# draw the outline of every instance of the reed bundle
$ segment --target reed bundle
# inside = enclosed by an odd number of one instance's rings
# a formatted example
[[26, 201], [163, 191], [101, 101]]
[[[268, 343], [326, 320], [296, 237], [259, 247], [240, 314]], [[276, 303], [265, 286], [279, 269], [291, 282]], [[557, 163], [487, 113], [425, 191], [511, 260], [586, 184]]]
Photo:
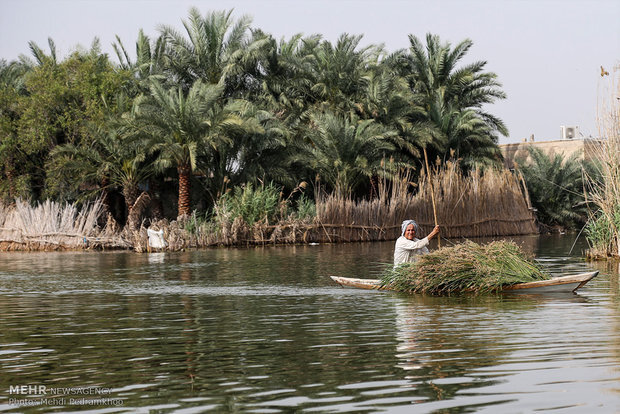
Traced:
[[444, 247], [426, 255], [422, 255], [416, 262], [401, 265], [387, 272], [382, 281], [383, 285], [402, 292], [441, 295], [464, 292], [492, 292], [501, 290], [505, 285], [550, 279], [549, 275], [545, 274], [539, 266], [525, 255], [514, 242], [498, 241], [483, 245], [468, 241], [451, 247]]

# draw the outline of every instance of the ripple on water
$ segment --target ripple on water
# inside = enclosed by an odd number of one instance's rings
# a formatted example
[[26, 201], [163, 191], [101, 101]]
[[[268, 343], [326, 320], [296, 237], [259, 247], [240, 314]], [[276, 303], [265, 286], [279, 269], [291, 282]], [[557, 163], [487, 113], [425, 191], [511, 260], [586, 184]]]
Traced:
[[[439, 298], [337, 288], [325, 275], [367, 276], [391, 256], [391, 243], [266, 250], [219, 250], [153, 256], [129, 254], [22, 256], [15, 262], [0, 262], [0, 370], [0, 390], [21, 382], [51, 386], [109, 386], [113, 397], [123, 398], [125, 412], [169, 412], [382, 412], [519, 412], [540, 410], [618, 412], [620, 317], [617, 276], [603, 273], [577, 295], [561, 297], [490, 296]], [[588, 265], [572, 257], [554, 254], [540, 259], [547, 268], [558, 273], [587, 271]]]

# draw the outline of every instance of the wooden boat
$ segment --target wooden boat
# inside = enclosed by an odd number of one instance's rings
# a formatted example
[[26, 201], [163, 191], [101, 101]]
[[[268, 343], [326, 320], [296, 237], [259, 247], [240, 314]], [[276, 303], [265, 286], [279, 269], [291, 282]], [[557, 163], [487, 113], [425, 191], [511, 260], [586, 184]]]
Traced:
[[[502, 290], [502, 292], [515, 293], [549, 293], [574, 292], [598, 275], [598, 271], [584, 273], [554, 278], [548, 280], [529, 282], [506, 286]], [[378, 279], [364, 279], [330, 276], [332, 280], [344, 287], [352, 287], [366, 289], [390, 290], [389, 286], [381, 286], [381, 281]]]

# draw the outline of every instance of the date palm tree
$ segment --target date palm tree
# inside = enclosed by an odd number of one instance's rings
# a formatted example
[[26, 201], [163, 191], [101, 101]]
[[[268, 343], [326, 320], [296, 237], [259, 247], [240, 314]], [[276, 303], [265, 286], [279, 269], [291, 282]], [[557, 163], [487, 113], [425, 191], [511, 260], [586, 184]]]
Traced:
[[360, 103], [357, 107], [357, 113], [364, 119], [372, 119], [396, 131], [401, 139], [398, 153], [393, 154], [395, 158], [399, 158], [404, 162], [413, 163], [420, 160], [422, 156], [421, 150], [440, 135], [440, 131], [430, 122], [424, 120], [425, 111], [422, 106], [420, 97], [412, 92], [409, 88], [406, 80], [393, 71], [388, 60], [367, 75], [367, 87]]
[[190, 8], [188, 21], [183, 21], [185, 35], [170, 26], [161, 26], [160, 31], [166, 43], [166, 64], [174, 80], [187, 91], [195, 81], [200, 81], [213, 84], [222, 83], [227, 86], [223, 93], [227, 96], [244, 87], [248, 76], [255, 68], [256, 63], [264, 48], [269, 43], [267, 38], [251, 38], [250, 33], [251, 17], [243, 16], [237, 20], [232, 18], [232, 11], [214, 11], [202, 16], [197, 8]]
[[24, 55], [20, 55], [20, 61], [24, 64], [28, 66], [41, 66], [47, 64], [54, 66], [58, 64], [57, 57], [57, 49], [55, 43], [51, 37], [48, 40], [48, 44], [50, 51], [49, 55], [45, 53], [43, 49], [34, 41], [30, 41], [28, 44], [34, 61], [30, 58]]
[[[226, 158], [228, 167], [221, 172], [229, 178], [232, 185], [239, 185], [251, 182], [276, 182], [288, 186], [294, 186], [295, 182], [289, 169], [291, 152], [290, 137], [290, 130], [283, 121], [277, 118], [273, 113], [247, 101], [236, 100], [233, 104], [237, 109], [237, 113], [244, 121], [245, 128], [242, 135], [234, 141], [234, 145], [229, 147]], [[214, 192], [216, 200], [218, 194]], [[223, 193], [221, 187], [219, 193]]]
[[[95, 190], [86, 194], [90, 195], [95, 194], [101, 197], [106, 212], [110, 212], [108, 194], [111, 189], [118, 188], [122, 192], [127, 210], [128, 224], [132, 227], [137, 226], [142, 209], [138, 200], [147, 197], [139, 190], [139, 185], [145, 182], [153, 172], [152, 167], [146, 161], [147, 152], [142, 142], [124, 136], [122, 128], [115, 123], [109, 122], [104, 126], [91, 126], [91, 137], [80, 144], [67, 143], [56, 147], [51, 151], [50, 171], [53, 171], [52, 178], [56, 184], [72, 187], [77, 190], [82, 185], [94, 186]], [[71, 177], [70, 183], [66, 177]]]
[[368, 81], [367, 77], [372, 67], [377, 65], [379, 57], [382, 52], [382, 48], [377, 46], [369, 46], [360, 48], [361, 35], [357, 36], [342, 34], [333, 46], [329, 41], [324, 41], [314, 50], [311, 76], [310, 80], [312, 84], [311, 90], [318, 102], [326, 105], [333, 110], [341, 111], [342, 113], [353, 112], [363, 97]]
[[198, 167], [200, 159], [215, 159], [223, 148], [232, 144], [232, 137], [236, 134], [241, 134], [244, 128], [244, 120], [235, 113], [233, 107], [222, 103], [223, 85], [208, 84], [198, 81], [185, 93], [181, 87], [166, 89], [157, 82], [151, 83], [150, 94], [140, 97], [134, 102], [133, 119], [129, 122], [135, 134], [149, 138], [151, 152], [156, 156], [155, 165], [161, 170], [173, 167], [177, 169], [179, 187], [178, 196], [178, 217], [190, 215], [191, 175]]
[[160, 36], [154, 41], [144, 34], [143, 30], [139, 30], [138, 36], [135, 47], [136, 55], [135, 62], [131, 59], [121, 39], [117, 36], [113, 47], [119, 60], [119, 65], [120, 69], [130, 71], [133, 76], [133, 87], [129, 92], [130, 97], [134, 97], [142, 93], [147, 93], [149, 88], [149, 82], [153, 79], [163, 82], [165, 81], [164, 70], [164, 57], [165, 45], [164, 38]]
[[484, 105], [492, 103], [499, 99], [506, 98], [495, 73], [484, 71], [486, 61], [478, 61], [459, 68], [458, 65], [474, 43], [469, 38], [452, 47], [449, 43], [442, 43], [438, 36], [427, 34], [425, 46], [417, 37], [409, 35], [410, 47], [399, 62], [401, 73], [406, 77], [413, 92], [421, 96], [424, 109], [426, 113], [422, 120], [430, 121], [443, 135], [443, 141], [436, 144], [438, 155], [445, 159], [453, 153], [458, 157], [468, 159], [470, 165], [475, 162], [494, 163], [498, 152], [492, 149], [497, 146], [498, 134], [507, 135], [508, 131], [503, 121], [485, 110]]
[[532, 146], [528, 148], [530, 160], [519, 160], [519, 166], [524, 175], [533, 205], [537, 210], [537, 216], [540, 223], [547, 226], [561, 226], [565, 228], [574, 228], [579, 224], [583, 224], [587, 218], [587, 210], [584, 200], [584, 169], [592, 169], [588, 164], [579, 161], [577, 153], [567, 158], [560, 154], [546, 154], [539, 148]]
[[309, 141], [308, 145], [303, 146], [298, 159], [300, 163], [308, 165], [311, 169], [319, 175], [320, 179], [328, 185], [341, 196], [346, 197], [350, 196], [357, 188], [361, 184], [377, 173], [382, 161], [390, 156], [395, 148], [394, 140], [399, 140], [396, 132], [370, 119], [361, 121], [356, 115], [339, 115], [329, 111], [321, 113], [313, 113], [311, 117], [310, 126], [307, 132]]
[[318, 99], [311, 90], [313, 85], [312, 78], [315, 63], [314, 54], [321, 41], [320, 35], [304, 37], [300, 34], [296, 34], [288, 40], [282, 39], [278, 42], [274, 38], [269, 38], [269, 46], [264, 49], [264, 54], [260, 61], [263, 72], [261, 79], [260, 91], [254, 99], [260, 106], [273, 112], [276, 117], [291, 126], [297, 124], [304, 113], [316, 103]]

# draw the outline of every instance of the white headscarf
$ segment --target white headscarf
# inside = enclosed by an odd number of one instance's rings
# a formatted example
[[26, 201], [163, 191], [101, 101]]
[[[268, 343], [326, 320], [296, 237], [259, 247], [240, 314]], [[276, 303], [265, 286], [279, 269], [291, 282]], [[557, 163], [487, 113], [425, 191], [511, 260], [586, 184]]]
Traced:
[[413, 220], [406, 220], [402, 222], [401, 229], [401, 236], [404, 236], [406, 229], [408, 226], [409, 225], [413, 223], [416, 235], [416, 238], [419, 233], [420, 230], [418, 224]]

